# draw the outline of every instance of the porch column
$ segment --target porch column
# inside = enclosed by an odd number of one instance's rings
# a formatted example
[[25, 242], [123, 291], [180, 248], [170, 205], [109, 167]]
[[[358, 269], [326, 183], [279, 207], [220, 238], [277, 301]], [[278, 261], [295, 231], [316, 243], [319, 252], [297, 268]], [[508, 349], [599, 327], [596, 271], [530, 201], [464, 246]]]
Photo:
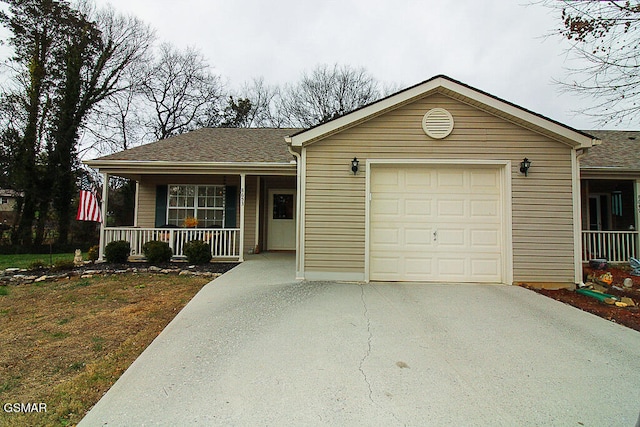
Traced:
[[102, 173], [103, 183], [101, 206], [102, 221], [100, 225], [99, 250], [99, 259], [100, 261], [104, 260], [105, 232], [106, 220], [108, 200], [109, 174], [107, 173]]
[[240, 185], [240, 225], [239, 240], [240, 238], [239, 247], [239, 261], [242, 262], [244, 261], [244, 244], [245, 222], [245, 209], [246, 187], [246, 175], [244, 173], [240, 175], [241, 180]]
[[136, 227], [138, 226], [138, 222], [139, 204], [139, 182], [140, 181], [136, 180], [135, 189], [134, 210], [134, 215], [133, 226]]
[[635, 249], [632, 255], [634, 258], [638, 258], [640, 255], [640, 192], [640, 180], [635, 180], [634, 185], [634, 202], [635, 206], [634, 213], [634, 231], [636, 232], [635, 237]]

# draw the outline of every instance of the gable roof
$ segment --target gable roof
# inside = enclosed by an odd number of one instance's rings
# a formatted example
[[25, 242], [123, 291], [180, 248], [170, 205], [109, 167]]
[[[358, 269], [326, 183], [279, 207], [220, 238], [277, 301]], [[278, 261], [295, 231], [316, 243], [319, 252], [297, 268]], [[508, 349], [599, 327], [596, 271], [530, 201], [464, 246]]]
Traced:
[[297, 133], [288, 138], [293, 147], [300, 147], [308, 145], [390, 111], [435, 93], [440, 93], [542, 134], [575, 148], [586, 148], [592, 146], [594, 138], [588, 134], [570, 127], [458, 81], [444, 75], [438, 75], [428, 80], [367, 105], [349, 113], [325, 123]]
[[601, 140], [601, 144], [592, 147], [587, 152], [580, 160], [580, 168], [582, 171], [617, 172], [629, 172], [640, 173], [640, 131], [621, 131], [599, 130], [586, 131]]

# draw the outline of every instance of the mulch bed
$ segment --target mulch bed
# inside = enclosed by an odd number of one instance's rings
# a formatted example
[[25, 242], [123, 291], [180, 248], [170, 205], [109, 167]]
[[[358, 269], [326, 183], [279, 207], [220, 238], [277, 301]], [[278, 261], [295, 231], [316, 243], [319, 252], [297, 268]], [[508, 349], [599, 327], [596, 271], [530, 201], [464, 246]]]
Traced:
[[[607, 272], [611, 273], [613, 277], [613, 282], [606, 292], [606, 293], [620, 297], [627, 297], [633, 299], [636, 304], [636, 307], [618, 307], [600, 302], [593, 298], [564, 289], [560, 290], [555, 290], [535, 289], [536, 292], [562, 302], [566, 303], [582, 310], [596, 315], [603, 318], [628, 327], [637, 331], [640, 331], [640, 281], [640, 277], [631, 275], [629, 270], [624, 268], [610, 267], [605, 270], [596, 270], [585, 266], [584, 272], [585, 284], [588, 280], [587, 277], [598, 277]], [[631, 288], [624, 288], [623, 283], [625, 278], [631, 278], [633, 284]], [[616, 288], [622, 288], [622, 291]]]
[[172, 270], [188, 270], [198, 272], [218, 273], [222, 274], [230, 270], [240, 263], [234, 262], [214, 262], [198, 265], [191, 265], [186, 262], [172, 262], [153, 265], [146, 262], [132, 262], [113, 264], [115, 263], [89, 263], [69, 270], [63, 271], [45, 268], [28, 270], [28, 274], [37, 276], [49, 274], [59, 274], [70, 273], [83, 274], [88, 271], [98, 271], [106, 273], [116, 271], [123, 271], [133, 269], [146, 270], [153, 266], [163, 269]]

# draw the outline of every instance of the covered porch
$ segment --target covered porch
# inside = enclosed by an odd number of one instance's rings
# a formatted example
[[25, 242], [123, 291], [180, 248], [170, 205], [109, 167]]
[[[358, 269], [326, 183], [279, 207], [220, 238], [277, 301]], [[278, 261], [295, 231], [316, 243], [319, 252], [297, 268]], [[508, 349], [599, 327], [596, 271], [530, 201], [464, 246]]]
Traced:
[[588, 132], [602, 141], [590, 148], [580, 160], [582, 225], [582, 262], [597, 258], [603, 258], [611, 262], [628, 262], [631, 257], [640, 258], [640, 221], [639, 217], [640, 201], [640, 132], [634, 131], [605, 131], [593, 130]]
[[[214, 261], [244, 260], [245, 255], [270, 250], [296, 250], [296, 235], [297, 163], [294, 156], [288, 150], [284, 137], [296, 130], [288, 129], [239, 129], [205, 128], [86, 162], [101, 173], [104, 183], [113, 175], [135, 181], [135, 195], [133, 223], [114, 227], [102, 223], [100, 233], [100, 259], [104, 258], [104, 249], [111, 241], [124, 240], [130, 243], [132, 257], [143, 257], [143, 245], [151, 240], [167, 241], [175, 259], [185, 258], [184, 245], [191, 240], [201, 240], [209, 244]], [[109, 199], [108, 186], [103, 186], [102, 212], [109, 213]]]

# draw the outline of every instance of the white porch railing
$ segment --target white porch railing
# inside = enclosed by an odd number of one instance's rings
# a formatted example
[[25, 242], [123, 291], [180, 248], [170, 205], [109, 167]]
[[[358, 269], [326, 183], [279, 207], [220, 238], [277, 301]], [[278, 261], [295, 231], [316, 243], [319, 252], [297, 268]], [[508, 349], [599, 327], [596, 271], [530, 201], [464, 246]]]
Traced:
[[227, 229], [216, 228], [212, 229], [186, 228], [148, 228], [126, 227], [110, 227], [104, 229], [104, 245], [116, 240], [127, 240], [131, 246], [131, 255], [143, 255], [142, 247], [146, 242], [154, 240], [164, 241], [168, 243], [173, 252], [174, 256], [184, 256], [184, 244], [192, 240], [202, 240], [210, 244], [213, 258], [240, 258], [239, 228]]
[[638, 258], [638, 237], [640, 232], [636, 231], [582, 231], [582, 261], [586, 262], [591, 259], [599, 258], [603, 258], [611, 262], [628, 262], [630, 257]]

